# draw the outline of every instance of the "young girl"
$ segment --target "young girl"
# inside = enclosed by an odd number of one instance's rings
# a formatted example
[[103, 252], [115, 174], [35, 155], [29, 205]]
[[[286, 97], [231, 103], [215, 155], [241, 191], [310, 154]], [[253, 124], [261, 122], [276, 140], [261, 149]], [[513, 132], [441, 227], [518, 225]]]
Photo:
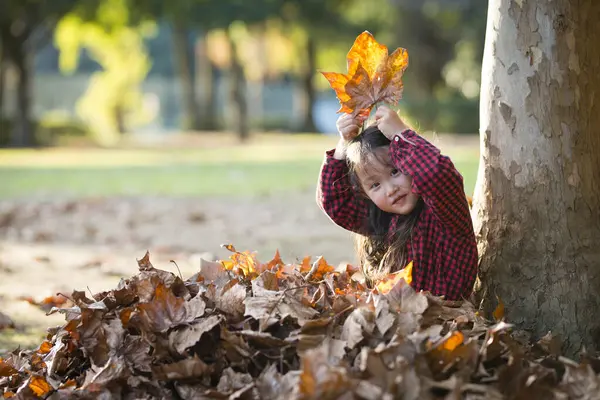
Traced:
[[403, 268], [412, 260], [412, 286], [417, 290], [429, 291], [448, 300], [460, 300], [469, 298], [476, 277], [478, 257], [472, 222], [461, 176], [449, 158], [440, 154], [439, 149], [407, 127], [395, 112], [381, 105], [375, 114], [375, 124], [359, 134], [359, 127], [365, 119], [345, 114], [339, 118], [337, 124], [341, 138], [336, 148], [327, 152], [320, 173], [317, 198], [321, 208], [336, 224], [357, 234], [359, 262], [369, 288], [380, 277]]

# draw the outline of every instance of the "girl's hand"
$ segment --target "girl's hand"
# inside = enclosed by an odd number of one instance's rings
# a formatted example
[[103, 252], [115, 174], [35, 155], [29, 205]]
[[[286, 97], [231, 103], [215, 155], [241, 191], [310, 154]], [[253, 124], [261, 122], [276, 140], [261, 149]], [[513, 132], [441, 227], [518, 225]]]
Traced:
[[379, 106], [375, 114], [376, 124], [381, 132], [391, 141], [396, 135], [400, 135], [403, 130], [409, 129], [396, 112], [385, 106]]
[[359, 115], [355, 119], [349, 114], [343, 114], [337, 119], [336, 126], [341, 137], [345, 141], [349, 141], [355, 138], [358, 134], [363, 122], [367, 118]]
[[340, 135], [340, 139], [336, 147], [334, 154], [334, 159], [343, 160], [346, 156], [346, 149], [348, 142], [355, 138], [359, 134], [361, 125], [367, 117], [359, 115], [355, 119], [349, 114], [343, 114], [338, 119], [336, 123], [337, 128]]

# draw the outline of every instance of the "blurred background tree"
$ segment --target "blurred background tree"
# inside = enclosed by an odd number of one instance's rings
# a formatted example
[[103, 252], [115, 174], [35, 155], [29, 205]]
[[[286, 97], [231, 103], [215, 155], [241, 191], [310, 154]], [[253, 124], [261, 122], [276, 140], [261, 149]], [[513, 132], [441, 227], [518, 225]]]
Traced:
[[85, 19], [76, 10], [66, 15], [57, 26], [55, 34], [55, 43], [60, 51], [59, 65], [62, 72], [69, 74], [76, 70], [82, 49], [86, 49], [91, 58], [101, 66], [102, 70], [92, 74], [87, 90], [76, 104], [77, 114], [90, 129], [96, 141], [103, 145], [113, 145], [118, 143], [119, 136], [138, 125], [148, 122], [153, 117], [144, 105], [140, 86], [146, 77], [150, 67], [150, 61], [143, 41], [144, 37], [151, 37], [155, 30], [154, 22], [144, 21], [132, 26], [130, 14], [125, 0], [108, 0], [101, 2], [93, 19]]
[[[234, 130], [242, 140], [249, 137], [251, 130], [270, 130], [331, 133], [335, 128], [337, 101], [319, 70], [345, 70], [345, 56], [355, 37], [364, 30], [371, 31], [377, 39], [392, 49], [400, 46], [409, 49], [410, 63], [405, 78], [405, 92], [401, 107], [404, 115], [420, 129], [457, 133], [476, 133], [478, 126], [478, 105], [481, 61], [485, 29], [487, 0], [428, 0], [417, 2], [406, 0], [263, 0], [252, 2], [237, 0], [183, 0], [176, 2], [153, 0], [37, 0], [3, 0], [0, 4], [0, 118], [3, 127], [0, 144], [32, 145], [41, 132], [56, 134], [91, 133], [95, 140], [107, 144], [118, 142], [125, 134]], [[58, 87], [62, 91], [60, 98], [54, 95]]]
[[[31, 119], [33, 72], [31, 66], [32, 58], [40, 47], [46, 45], [57, 22], [78, 4], [76, 0], [37, 1], [33, 0], [1, 0], [0, 5], [0, 125], [2, 132], [11, 131], [10, 142], [14, 147], [29, 146], [34, 144], [33, 128]], [[4, 95], [6, 84], [6, 71], [9, 64], [12, 68], [16, 87], [14, 100], [16, 104], [15, 111], [12, 117], [10, 126], [4, 120]]]

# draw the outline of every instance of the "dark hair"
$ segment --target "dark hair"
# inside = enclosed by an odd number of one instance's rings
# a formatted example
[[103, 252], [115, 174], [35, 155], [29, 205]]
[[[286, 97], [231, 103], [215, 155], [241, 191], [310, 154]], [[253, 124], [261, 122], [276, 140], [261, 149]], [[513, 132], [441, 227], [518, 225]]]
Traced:
[[375, 126], [371, 126], [356, 137], [348, 144], [346, 160], [349, 167], [349, 176], [352, 186], [365, 197], [368, 205], [368, 218], [365, 235], [355, 235], [356, 249], [360, 265], [368, 287], [372, 287], [374, 281], [389, 273], [402, 269], [407, 263], [407, 244], [422, 208], [423, 202], [419, 200], [414, 210], [408, 215], [399, 217], [398, 225], [394, 233], [390, 236], [388, 235], [390, 224], [394, 214], [382, 211], [365, 193], [359, 180], [357, 172], [368, 164], [376, 155], [375, 150], [382, 147], [389, 147], [391, 141]]

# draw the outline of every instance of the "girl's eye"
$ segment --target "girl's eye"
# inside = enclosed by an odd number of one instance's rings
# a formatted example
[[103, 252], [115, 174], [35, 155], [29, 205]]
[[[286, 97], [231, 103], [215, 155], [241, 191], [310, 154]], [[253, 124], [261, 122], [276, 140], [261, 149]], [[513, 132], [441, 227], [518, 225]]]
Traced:
[[398, 169], [392, 169], [391, 172], [391, 176], [396, 176], [401, 173], [400, 172]]
[[380, 183], [378, 182], [376, 182], [372, 184], [370, 188], [373, 189], [377, 189], [380, 185]]

